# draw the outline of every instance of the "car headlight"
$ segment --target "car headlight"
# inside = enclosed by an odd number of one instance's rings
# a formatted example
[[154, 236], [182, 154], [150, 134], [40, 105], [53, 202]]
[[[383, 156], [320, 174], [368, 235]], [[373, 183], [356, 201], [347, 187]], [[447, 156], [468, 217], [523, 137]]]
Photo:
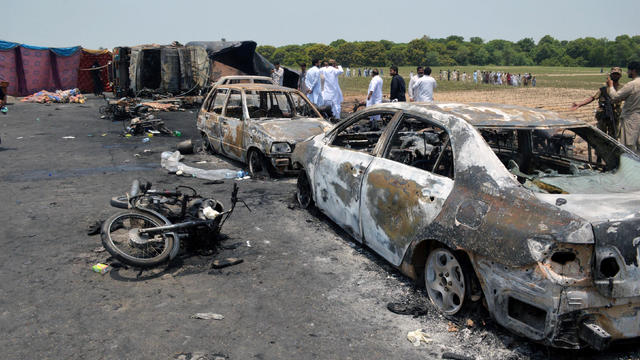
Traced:
[[292, 151], [290, 145], [287, 143], [274, 143], [273, 145], [272, 143], [271, 152], [274, 153], [289, 153]]

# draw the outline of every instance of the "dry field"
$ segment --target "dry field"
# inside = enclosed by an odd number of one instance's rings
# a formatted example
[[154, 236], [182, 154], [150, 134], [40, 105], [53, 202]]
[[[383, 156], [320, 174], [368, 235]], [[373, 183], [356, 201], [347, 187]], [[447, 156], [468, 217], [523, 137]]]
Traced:
[[[557, 112], [564, 116], [577, 118], [593, 124], [595, 123], [594, 112], [597, 107], [597, 102], [595, 101], [575, 111], [569, 110], [573, 101], [578, 102], [594, 94], [593, 90], [566, 88], [524, 88], [502, 87], [495, 89], [469, 90], [438, 92], [437, 89], [434, 98], [438, 102], [457, 102], [462, 103], [485, 102], [518, 105], [535, 108], [540, 108]], [[352, 96], [345, 96], [345, 102], [342, 107], [346, 111], [351, 111], [355, 101], [365, 99], [364, 95], [360, 96]]]

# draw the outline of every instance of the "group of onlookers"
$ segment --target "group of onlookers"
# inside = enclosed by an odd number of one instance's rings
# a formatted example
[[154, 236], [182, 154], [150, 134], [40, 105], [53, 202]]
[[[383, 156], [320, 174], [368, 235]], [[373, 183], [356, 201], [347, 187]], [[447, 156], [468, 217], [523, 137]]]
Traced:
[[526, 87], [530, 85], [534, 88], [536, 85], [536, 77], [530, 73], [518, 74], [508, 72], [496, 71], [487, 71], [475, 70], [472, 74], [468, 74], [465, 72], [460, 73], [460, 70], [441, 70], [438, 75], [439, 80], [456, 81], [461, 81], [463, 82], [472, 81], [476, 84], [481, 83], [485, 84], [500, 85], [522, 86]]

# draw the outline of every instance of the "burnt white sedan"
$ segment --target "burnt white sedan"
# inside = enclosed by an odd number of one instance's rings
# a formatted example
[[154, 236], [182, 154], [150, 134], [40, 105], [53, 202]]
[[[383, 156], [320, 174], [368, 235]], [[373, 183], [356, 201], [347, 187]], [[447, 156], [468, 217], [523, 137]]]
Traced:
[[506, 105], [484, 104], [436, 104], [390, 103], [369, 107], [336, 125], [331, 131], [298, 143], [292, 156], [294, 167], [300, 169], [296, 196], [302, 207], [316, 206], [342, 228], [426, 288], [430, 300], [441, 312], [454, 315], [471, 302], [484, 298], [487, 308], [499, 324], [523, 336], [555, 347], [604, 349], [614, 340], [640, 337], [640, 159], [632, 152], [599, 130], [579, 120], [565, 118], [553, 112]]

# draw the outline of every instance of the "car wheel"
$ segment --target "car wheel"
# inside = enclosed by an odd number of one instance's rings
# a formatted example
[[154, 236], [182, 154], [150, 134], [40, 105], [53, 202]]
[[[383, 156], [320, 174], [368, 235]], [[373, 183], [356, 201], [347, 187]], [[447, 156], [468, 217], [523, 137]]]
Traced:
[[313, 200], [311, 187], [307, 176], [305, 172], [301, 171], [298, 176], [296, 193], [296, 197], [299, 204], [302, 209], [307, 209], [313, 206]]
[[209, 139], [208, 135], [205, 134], [207, 133], [201, 132], [202, 141], [203, 147], [208, 153], [212, 154], [216, 154], [216, 152], [214, 148]]
[[425, 272], [424, 276], [425, 284], [430, 300], [442, 313], [449, 315], [453, 315], [457, 313], [464, 307], [468, 292], [467, 288], [470, 284], [469, 277], [465, 272], [462, 263], [454, 253], [448, 249], [442, 247], [434, 249], [429, 253], [425, 265]]
[[248, 162], [249, 172], [250, 176], [254, 178], [267, 177], [270, 175], [269, 166], [265, 158], [259, 150], [251, 149], [248, 155]]

